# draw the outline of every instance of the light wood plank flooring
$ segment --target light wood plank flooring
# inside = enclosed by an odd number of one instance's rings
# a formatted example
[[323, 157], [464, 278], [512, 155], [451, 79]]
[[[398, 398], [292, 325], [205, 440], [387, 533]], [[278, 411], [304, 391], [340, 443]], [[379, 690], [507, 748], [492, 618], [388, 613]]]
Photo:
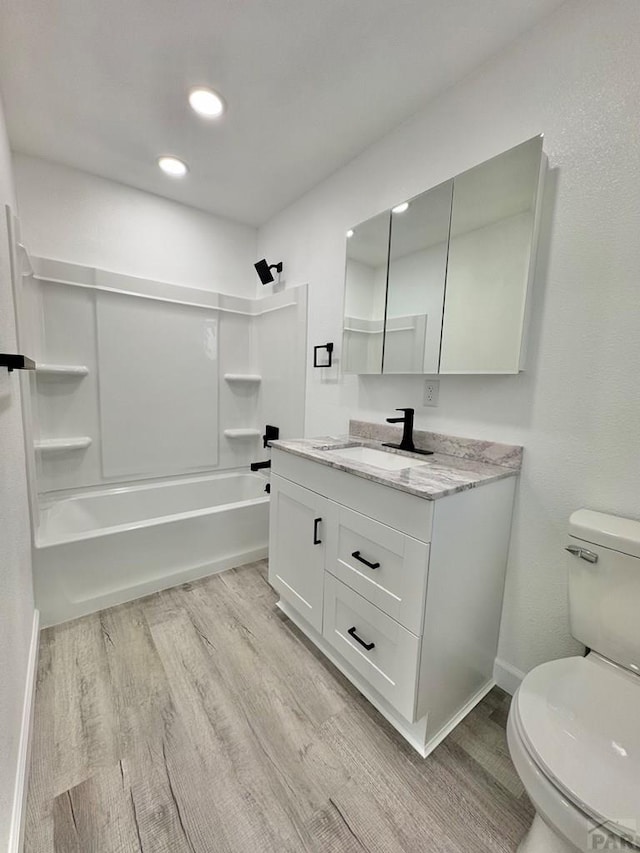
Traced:
[[41, 641], [25, 849], [27, 853], [260, 853], [264, 851], [328, 851], [335, 853], [449, 851], [456, 853], [515, 850], [532, 817], [532, 810], [509, 758], [504, 729], [509, 697], [495, 689], [427, 760], [421, 759], [286, 618], [274, 608], [276, 598], [266, 579], [266, 562], [259, 562], [43, 631]]

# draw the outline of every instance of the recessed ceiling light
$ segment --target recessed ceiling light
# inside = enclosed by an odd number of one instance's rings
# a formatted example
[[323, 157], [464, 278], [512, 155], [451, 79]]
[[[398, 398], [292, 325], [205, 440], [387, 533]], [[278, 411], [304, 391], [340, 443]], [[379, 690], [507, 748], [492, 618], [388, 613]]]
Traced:
[[408, 202], [404, 202], [392, 208], [392, 213], [397, 214], [405, 212], [408, 208], [409, 207], [409, 203]]
[[225, 109], [225, 104], [221, 96], [211, 89], [204, 87], [198, 87], [191, 90], [189, 96], [189, 102], [194, 111], [206, 118], [216, 118], [222, 115]]
[[354, 234], [354, 230], [353, 229], [349, 229], [348, 231], [347, 229], [346, 236], [347, 238], [351, 238]]
[[158, 164], [161, 169], [166, 174], [172, 177], [184, 177], [188, 171], [187, 165], [181, 160], [172, 156], [162, 156], [158, 158]]

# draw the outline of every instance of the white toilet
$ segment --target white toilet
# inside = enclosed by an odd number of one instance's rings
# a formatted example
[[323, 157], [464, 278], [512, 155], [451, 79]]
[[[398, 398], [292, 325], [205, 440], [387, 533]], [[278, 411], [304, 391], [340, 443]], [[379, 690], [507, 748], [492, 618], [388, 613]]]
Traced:
[[514, 696], [508, 720], [508, 741], [513, 762], [536, 809], [535, 819], [518, 853], [566, 853], [570, 851], [640, 851], [640, 523], [583, 509], [571, 515], [568, 546], [571, 633], [591, 650], [585, 657], [566, 658], [541, 665], [527, 675]]

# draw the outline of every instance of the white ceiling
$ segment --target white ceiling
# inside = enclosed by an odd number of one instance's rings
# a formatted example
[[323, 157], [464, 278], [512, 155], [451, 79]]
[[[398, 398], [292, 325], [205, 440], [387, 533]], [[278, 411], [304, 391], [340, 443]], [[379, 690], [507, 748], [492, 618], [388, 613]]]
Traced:
[[[16, 150], [53, 160], [245, 222], [259, 225], [405, 119], [430, 98], [466, 74], [558, 6], [564, 0], [0, 0], [0, 81], [12, 145]], [[228, 114], [218, 123], [205, 122], [190, 111], [185, 97], [190, 86], [205, 83], [219, 90], [229, 103]], [[187, 160], [191, 173], [182, 181], [168, 179], [156, 168], [156, 157], [167, 152]]]

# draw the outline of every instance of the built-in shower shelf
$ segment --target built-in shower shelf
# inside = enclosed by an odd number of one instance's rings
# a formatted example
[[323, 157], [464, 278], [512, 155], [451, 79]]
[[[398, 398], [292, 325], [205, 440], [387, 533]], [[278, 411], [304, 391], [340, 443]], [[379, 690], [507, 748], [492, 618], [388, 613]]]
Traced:
[[224, 432], [225, 437], [233, 439], [252, 438], [261, 436], [261, 431], [257, 429], [243, 428], [239, 428], [235, 429], [225, 429]]
[[258, 374], [247, 374], [229, 373], [225, 373], [224, 378], [227, 382], [234, 383], [259, 384], [262, 380], [262, 376]]
[[92, 443], [92, 439], [87, 436], [74, 437], [59, 439], [46, 439], [33, 442], [35, 450], [45, 452], [51, 452], [73, 450], [79, 450], [88, 448]]
[[36, 363], [36, 376], [55, 376], [84, 377], [89, 373], [88, 367], [84, 365], [72, 365], [45, 363]]
[[[369, 330], [361, 329], [345, 326], [344, 331], [361, 334], [376, 335], [383, 335], [383, 330]], [[395, 328], [387, 326], [387, 327], [384, 331], [387, 333], [394, 332], [415, 331], [415, 327], [411, 326], [399, 327]]]

